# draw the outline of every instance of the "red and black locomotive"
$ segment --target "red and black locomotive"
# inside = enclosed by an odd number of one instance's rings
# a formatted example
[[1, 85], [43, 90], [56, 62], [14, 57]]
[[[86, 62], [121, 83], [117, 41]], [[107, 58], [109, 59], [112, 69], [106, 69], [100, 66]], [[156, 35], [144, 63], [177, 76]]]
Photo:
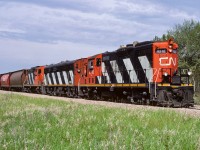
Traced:
[[0, 82], [1, 89], [8, 90], [20, 91], [62, 96], [71, 97], [79, 97], [88, 99], [103, 100], [122, 102], [128, 102], [138, 104], [156, 105], [160, 106], [175, 107], [186, 107], [193, 106], [194, 102], [193, 97], [194, 92], [192, 83], [190, 85], [190, 79], [191, 71], [188, 69], [178, 69], [178, 46], [171, 38], [167, 41], [163, 42], [153, 42], [151, 41], [129, 44], [125, 46], [120, 46], [120, 48], [112, 52], [107, 52], [95, 55], [90, 57], [78, 59], [73, 61], [66, 61], [56, 64], [45, 66], [40, 66], [29, 69], [25, 69], [0, 75], [1, 79], [1, 84]]

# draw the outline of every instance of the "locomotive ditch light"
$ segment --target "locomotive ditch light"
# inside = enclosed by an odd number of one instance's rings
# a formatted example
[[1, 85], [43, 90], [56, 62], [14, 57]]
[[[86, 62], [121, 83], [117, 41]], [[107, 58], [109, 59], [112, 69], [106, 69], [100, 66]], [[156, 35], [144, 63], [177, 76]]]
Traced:
[[188, 71], [188, 74], [189, 76], [192, 75], [192, 71]]
[[168, 73], [166, 71], [163, 75], [166, 77], [167, 75], [168, 77]]
[[145, 96], [147, 96], [147, 92], [145, 92], [141, 93]]
[[171, 45], [169, 45], [169, 49], [172, 49], [173, 46]]

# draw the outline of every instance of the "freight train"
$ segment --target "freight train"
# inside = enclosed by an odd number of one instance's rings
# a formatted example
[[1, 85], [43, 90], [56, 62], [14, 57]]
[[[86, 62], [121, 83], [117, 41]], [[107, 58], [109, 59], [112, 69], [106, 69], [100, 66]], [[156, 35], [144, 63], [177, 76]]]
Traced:
[[167, 41], [161, 42], [150, 41], [140, 42], [134, 42], [121, 47], [114, 51], [102, 53], [92, 56], [71, 61], [66, 61], [51, 65], [34, 67], [30, 69], [24, 69], [3, 74], [0, 75], [0, 86], [1, 90], [19, 91], [51, 95], [63, 96], [75, 98], [80, 98], [98, 100], [104, 100], [120, 102], [127, 102], [137, 104], [152, 105], [170, 107], [188, 107], [194, 105], [193, 94], [194, 96], [193, 86], [190, 82], [190, 77], [192, 73], [189, 69], [182, 69], [178, 68], [178, 46], [172, 38]]

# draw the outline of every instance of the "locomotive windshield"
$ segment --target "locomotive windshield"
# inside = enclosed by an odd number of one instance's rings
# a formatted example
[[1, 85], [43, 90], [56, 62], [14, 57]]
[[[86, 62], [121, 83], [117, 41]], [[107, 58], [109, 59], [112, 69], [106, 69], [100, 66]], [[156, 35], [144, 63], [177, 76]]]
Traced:
[[160, 54], [163, 53], [167, 53], [167, 49], [156, 49], [156, 53]]
[[173, 49], [172, 52], [172, 53], [176, 54], [177, 53], [177, 49]]

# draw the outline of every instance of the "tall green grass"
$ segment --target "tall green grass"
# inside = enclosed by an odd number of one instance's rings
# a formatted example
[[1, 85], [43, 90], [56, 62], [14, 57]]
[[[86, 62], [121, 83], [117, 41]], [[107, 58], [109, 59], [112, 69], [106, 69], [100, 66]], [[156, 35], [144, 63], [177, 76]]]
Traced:
[[172, 111], [164, 110], [153, 111], [144, 109], [130, 110], [115, 108], [109, 108], [101, 106], [85, 105], [47, 99], [32, 98], [16, 95], [9, 94], [5, 95], [0, 95], [0, 149], [36, 149], [34, 150], [43, 149], [106, 149], [164, 149], [182, 149], [200, 149], [200, 119], [178, 114]]

